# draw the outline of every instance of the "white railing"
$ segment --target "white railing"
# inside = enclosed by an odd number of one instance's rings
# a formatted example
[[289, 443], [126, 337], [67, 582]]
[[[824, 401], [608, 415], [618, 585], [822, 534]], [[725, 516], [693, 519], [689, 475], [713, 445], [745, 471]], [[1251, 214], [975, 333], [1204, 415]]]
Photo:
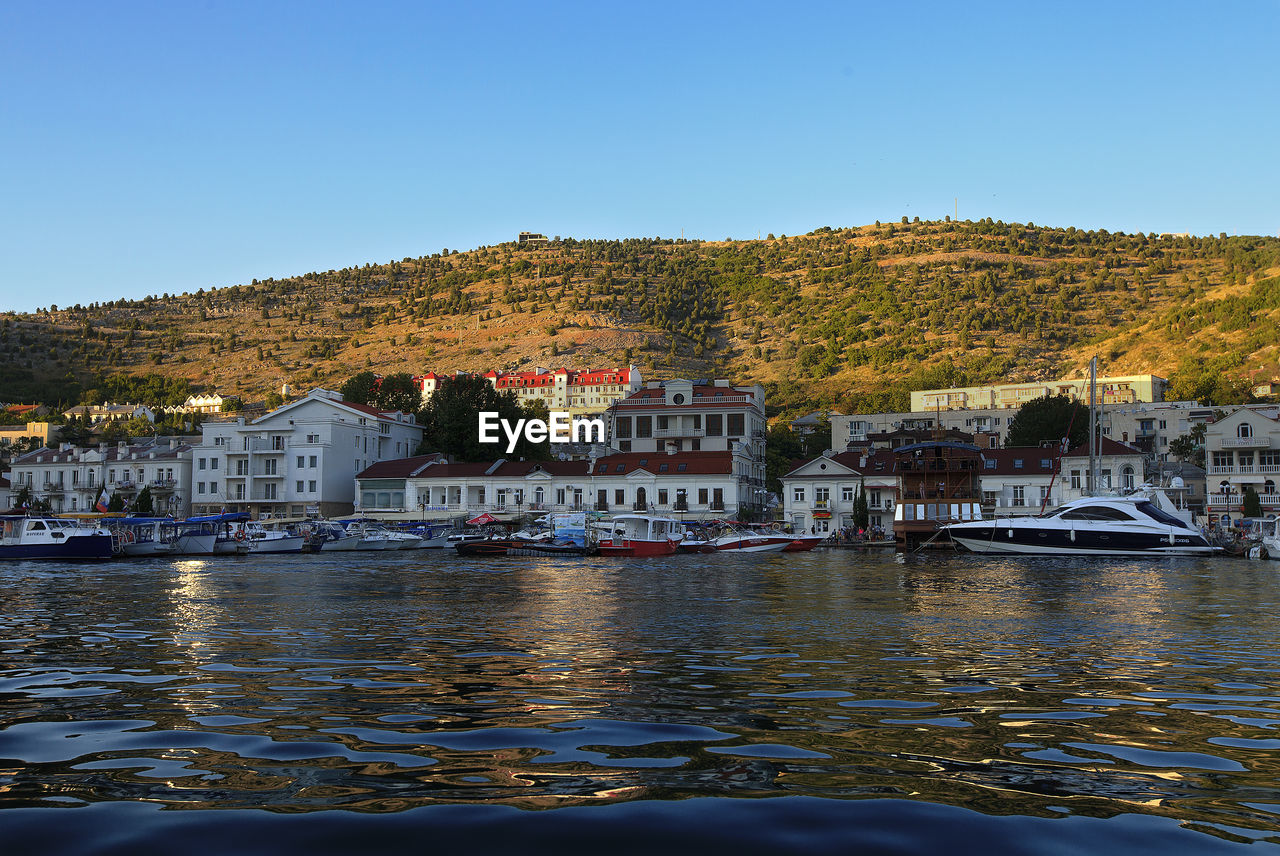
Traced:
[[[1229, 494], [1209, 494], [1206, 498], [1208, 506], [1217, 508], [1228, 507], [1235, 508], [1240, 506], [1243, 501], [1241, 493], [1233, 492]], [[1263, 509], [1275, 509], [1280, 508], [1280, 494], [1260, 494], [1259, 499]]]
[[666, 428], [655, 428], [652, 435], [656, 438], [685, 437], [706, 437], [704, 428], [690, 428], [684, 429], [676, 427], [670, 427]]
[[1212, 465], [1209, 470], [1210, 475], [1231, 475], [1235, 473], [1235, 467], [1231, 465], [1226, 466]]
[[1230, 438], [1223, 438], [1221, 441], [1221, 448], [1268, 448], [1272, 445], [1270, 436], [1256, 436], [1254, 437]]

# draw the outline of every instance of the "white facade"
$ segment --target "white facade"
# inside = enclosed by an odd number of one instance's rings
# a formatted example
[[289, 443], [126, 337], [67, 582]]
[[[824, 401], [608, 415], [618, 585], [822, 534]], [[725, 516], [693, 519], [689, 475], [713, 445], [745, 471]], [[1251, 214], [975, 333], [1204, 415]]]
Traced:
[[1228, 513], [1234, 517], [1241, 514], [1244, 487], [1251, 486], [1259, 495], [1264, 515], [1280, 513], [1280, 495], [1275, 487], [1280, 480], [1280, 412], [1275, 404], [1239, 408], [1219, 421], [1208, 425], [1205, 432], [1207, 510], [1210, 515]]
[[59, 450], [38, 450], [19, 457], [13, 462], [10, 479], [13, 496], [28, 486], [34, 499], [48, 501], [53, 513], [90, 512], [103, 487], [133, 504], [143, 488], [150, 488], [155, 513], [185, 516], [190, 511], [192, 447], [176, 437], [155, 437], [130, 444], [122, 443], [112, 446], [105, 444], [83, 450], [64, 443]]
[[606, 418], [609, 446], [625, 453], [656, 453], [668, 451], [731, 451], [750, 460], [750, 490], [763, 492], [765, 473], [765, 443], [767, 428], [765, 413], [765, 391], [759, 384], [733, 387], [727, 380], [717, 380], [708, 386], [678, 379], [660, 383], [653, 382], [609, 408]]
[[304, 398], [284, 406], [248, 423], [242, 418], [227, 422], [205, 422], [202, 442], [192, 450], [193, 508], [198, 514], [237, 510], [254, 512], [261, 516], [290, 516], [313, 513], [331, 516], [350, 513], [355, 506], [354, 475], [377, 462], [411, 456], [422, 440], [422, 431], [413, 415], [387, 411], [343, 401], [339, 393], [317, 388]]
[[702, 517], [735, 517], [755, 499], [744, 475], [751, 463], [738, 454], [687, 452], [661, 455], [617, 454], [591, 461], [505, 461], [455, 464], [423, 458], [385, 462], [360, 473], [356, 480], [360, 513], [393, 518], [460, 518], [487, 513], [505, 519], [551, 511], [596, 511], [608, 514], [642, 511], [694, 519]]
[[893, 513], [899, 494], [899, 481], [894, 471], [892, 455], [881, 453], [869, 455], [848, 452], [819, 457], [805, 462], [781, 478], [783, 518], [795, 532], [822, 534], [853, 526], [854, 504], [859, 487], [865, 489], [868, 507], [868, 526], [889, 532], [892, 528]]

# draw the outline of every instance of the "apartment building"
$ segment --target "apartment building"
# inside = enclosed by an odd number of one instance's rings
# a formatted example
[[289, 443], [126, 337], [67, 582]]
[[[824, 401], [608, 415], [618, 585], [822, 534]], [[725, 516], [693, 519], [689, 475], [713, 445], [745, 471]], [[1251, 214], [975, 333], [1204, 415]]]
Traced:
[[132, 504], [144, 488], [149, 488], [154, 510], [183, 517], [189, 512], [191, 499], [192, 446], [186, 439], [177, 437], [150, 437], [142, 440], [85, 448], [64, 444], [57, 450], [39, 449], [14, 459], [10, 475], [11, 489], [15, 496], [26, 486], [34, 499], [47, 501], [53, 513], [90, 512], [103, 488]]
[[[489, 371], [481, 375], [500, 391], [511, 391], [520, 403], [542, 402], [548, 410], [567, 412], [576, 417], [602, 414], [610, 406], [641, 388], [642, 382], [640, 370], [635, 365], [624, 368], [579, 371], [563, 368], [552, 370], [541, 369], [525, 372], [511, 372]], [[414, 378], [421, 390], [423, 402], [427, 401], [447, 376], [430, 372]]]
[[204, 423], [202, 441], [192, 449], [193, 509], [196, 514], [246, 510], [259, 516], [337, 515], [350, 514], [356, 506], [355, 476], [377, 462], [408, 457], [416, 451], [424, 433], [413, 415], [344, 401], [340, 393], [317, 388], [305, 397], [248, 422], [244, 417], [232, 421]]

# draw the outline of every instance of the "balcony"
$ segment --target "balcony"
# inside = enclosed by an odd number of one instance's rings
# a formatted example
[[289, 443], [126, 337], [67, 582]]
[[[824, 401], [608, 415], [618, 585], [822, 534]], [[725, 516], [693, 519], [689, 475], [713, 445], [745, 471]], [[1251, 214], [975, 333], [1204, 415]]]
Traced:
[[824, 510], [829, 509], [831, 502], [827, 499], [815, 499], [812, 504], [813, 509], [822, 509]]
[[1271, 448], [1271, 436], [1255, 436], [1253, 437], [1245, 437], [1223, 438], [1221, 441], [1221, 448], [1244, 448], [1248, 449], [1255, 448]]
[[643, 501], [637, 501], [632, 504], [632, 510], [641, 512], [647, 510], [647, 503]]
[[1234, 465], [1227, 465], [1223, 466], [1217, 465], [1212, 465], [1209, 469], [1209, 475], [1233, 475], [1236, 471]]
[[[1243, 499], [1242, 494], [1234, 491], [1228, 494], [1208, 494], [1206, 500], [1208, 507], [1220, 510], [1237, 509], [1242, 505]], [[1259, 500], [1264, 511], [1273, 512], [1280, 508], [1280, 494], [1259, 494]]]
[[287, 451], [285, 442], [277, 445], [273, 439], [253, 438], [249, 440], [249, 446], [248, 451], [253, 453], [278, 454], [282, 454]]
[[706, 436], [704, 428], [690, 428], [684, 429], [676, 427], [669, 427], [667, 428], [655, 428], [652, 433], [654, 438], [701, 438]]

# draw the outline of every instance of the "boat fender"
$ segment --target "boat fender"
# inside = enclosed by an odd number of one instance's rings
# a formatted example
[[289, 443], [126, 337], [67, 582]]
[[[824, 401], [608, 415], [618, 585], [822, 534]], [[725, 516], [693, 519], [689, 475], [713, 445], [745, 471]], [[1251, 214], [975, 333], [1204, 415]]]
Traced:
[[1169, 533], [1168, 540], [1170, 545], [1176, 545], [1176, 535], [1175, 531], [1171, 526]]
[[126, 530], [123, 536], [123, 541], [127, 544], [131, 544], [135, 542], [135, 534], [130, 530]]
[[1011, 539], [1013, 538], [1014, 534], [1014, 532], [1012, 528], [1007, 529], [1007, 536]]
[[1070, 539], [1073, 544], [1076, 540], [1076, 533], [1074, 529], [1073, 529], [1071, 530], [1070, 531]]

